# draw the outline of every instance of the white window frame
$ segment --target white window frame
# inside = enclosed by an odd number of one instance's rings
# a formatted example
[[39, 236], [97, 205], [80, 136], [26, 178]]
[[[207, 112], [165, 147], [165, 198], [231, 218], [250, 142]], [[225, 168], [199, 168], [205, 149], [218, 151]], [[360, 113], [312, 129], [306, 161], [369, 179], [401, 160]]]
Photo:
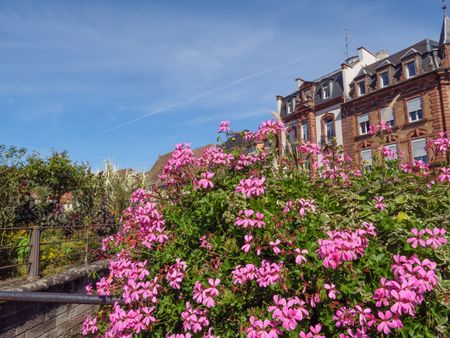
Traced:
[[359, 135], [366, 135], [369, 133], [370, 127], [370, 122], [369, 115], [367, 112], [366, 114], [362, 114], [358, 116]]
[[[331, 141], [332, 138], [335, 137], [335, 129], [334, 122], [333, 120], [329, 118], [324, 121], [325, 125], [325, 132], [326, 140], [327, 142]], [[329, 135], [329, 123], [330, 123], [332, 131], [332, 135], [330, 138]]]
[[[417, 68], [415, 60], [412, 60], [405, 63], [406, 77], [408, 79], [413, 77], [417, 75]], [[411, 75], [409, 67], [412, 63], [414, 67], [414, 74]]]
[[[357, 86], [358, 96], [362, 96], [366, 94], [367, 92], [367, 90], [365, 80], [363, 80], [358, 82], [357, 81]], [[361, 91], [361, 84], [364, 89], [364, 92]]]
[[[363, 167], [369, 170], [371, 169], [373, 161], [372, 156], [372, 149], [364, 149], [362, 150], [361, 151], [361, 158]], [[370, 154], [370, 156], [366, 156], [363, 154]]]
[[[384, 71], [379, 75], [380, 81], [380, 88], [383, 88], [389, 86], [389, 73], [388, 71]], [[386, 83], [385, 84], [384, 79], [386, 79]], [[387, 77], [384, 77], [385, 76]]]
[[[388, 115], [391, 115], [392, 119], [390, 119], [383, 122], [388, 123], [389, 123], [392, 128], [393, 126], [394, 128], [395, 124], [394, 110], [390, 108], [390, 112], [392, 112]], [[384, 116], [386, 111], [389, 111], [389, 107], [385, 107], [387, 108], [382, 108], [380, 112], [381, 118], [383, 120], [384, 120]]]
[[[302, 122], [302, 134], [301, 136], [303, 141], [308, 141], [309, 139], [309, 125], [307, 121], [303, 121], [305, 122]], [[306, 131], [306, 139], [305, 136], [305, 129]]]
[[[428, 162], [428, 154], [426, 148], [425, 150], [426, 144], [426, 138], [419, 138], [411, 140], [411, 155], [414, 161], [415, 160], [421, 160], [426, 163]], [[420, 145], [423, 144], [423, 146]]]
[[[421, 97], [417, 97], [407, 101], [407, 105], [408, 121], [410, 122], [414, 122], [418, 121], [423, 120], [424, 116], [423, 111], [423, 104], [422, 99]], [[413, 101], [420, 101], [420, 109], [411, 109], [410, 111], [410, 105], [411, 107]]]
[[[326, 82], [322, 87], [322, 97], [324, 100], [327, 99], [331, 98], [331, 82]], [[326, 90], [327, 88], [328, 90]], [[328, 91], [328, 93], [326, 92]]]
[[[294, 98], [287, 100], [287, 108], [286, 110], [288, 115], [293, 113], [295, 110], [295, 98]], [[291, 105], [292, 103], [292, 107]]]

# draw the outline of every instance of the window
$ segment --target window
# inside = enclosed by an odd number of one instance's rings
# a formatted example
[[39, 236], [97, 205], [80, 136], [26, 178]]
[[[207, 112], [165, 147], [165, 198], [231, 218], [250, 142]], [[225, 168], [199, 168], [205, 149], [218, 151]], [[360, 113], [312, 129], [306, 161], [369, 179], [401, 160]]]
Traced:
[[361, 81], [359, 82], [358, 83], [358, 96], [361, 96], [366, 94], [366, 90], [365, 81]]
[[381, 118], [386, 124], [391, 126], [392, 127], [396, 126], [395, 125], [395, 121], [392, 108], [386, 107], [388, 108], [385, 108], [381, 109]]
[[295, 99], [290, 99], [289, 101], [288, 99], [287, 106], [287, 114], [290, 114], [294, 112], [295, 108]]
[[416, 74], [416, 68], [415, 61], [411, 61], [406, 64], [406, 77], [407, 79], [415, 76]]
[[383, 88], [389, 85], [389, 75], [387, 71], [385, 72], [383, 72], [380, 76], [380, 88]]
[[297, 136], [297, 128], [294, 126], [289, 129], [288, 136], [291, 149], [294, 154], [296, 153], [296, 148], [295, 144]]
[[302, 139], [305, 141], [309, 140], [309, 131], [308, 124], [307, 122], [303, 122], [302, 125]]
[[327, 83], [323, 85], [322, 90], [322, 97], [323, 99], [327, 99], [331, 97], [331, 87], [330, 83]]
[[364, 135], [368, 133], [369, 131], [370, 124], [369, 119], [369, 114], [363, 114], [358, 117], [358, 121], [360, 128], [360, 135]]
[[389, 158], [392, 159], [398, 159], [398, 151], [397, 144], [393, 144], [385, 146], [388, 150], [389, 149], [393, 154], [393, 158]]
[[423, 119], [422, 102], [421, 98], [419, 97], [411, 100], [407, 101], [407, 109], [409, 117], [409, 121], [411, 122], [418, 121]]
[[335, 137], [334, 125], [334, 121], [331, 119], [329, 119], [325, 121], [326, 135], [326, 141], [328, 142], [334, 137]]
[[363, 167], [369, 170], [371, 169], [372, 165], [372, 150], [370, 149], [366, 149], [361, 151], [361, 155], [362, 163]]
[[426, 139], [424, 138], [420, 138], [422, 139], [416, 139], [411, 141], [412, 155], [413, 159], [416, 160], [420, 160], [424, 162], [428, 162], [428, 157], [427, 152], [425, 148], [426, 144]]

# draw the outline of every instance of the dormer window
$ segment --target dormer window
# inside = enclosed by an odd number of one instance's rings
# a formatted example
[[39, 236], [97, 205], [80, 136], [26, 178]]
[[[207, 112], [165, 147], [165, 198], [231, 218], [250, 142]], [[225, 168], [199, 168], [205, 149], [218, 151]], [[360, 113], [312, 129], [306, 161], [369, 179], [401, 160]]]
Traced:
[[409, 62], [405, 64], [406, 74], [406, 78], [408, 79], [415, 76], [417, 72], [416, 71], [416, 64], [414, 60]]
[[364, 79], [363, 81], [358, 82], [357, 84], [358, 92], [358, 96], [361, 96], [366, 94], [366, 87]]
[[322, 86], [322, 97], [323, 99], [327, 99], [331, 97], [331, 84], [328, 82]]
[[388, 86], [389, 84], [389, 75], [388, 71], [386, 71], [380, 74], [380, 88], [383, 88]]
[[287, 114], [292, 114], [294, 112], [295, 108], [295, 98], [291, 98], [293, 99], [288, 100], [287, 105]]

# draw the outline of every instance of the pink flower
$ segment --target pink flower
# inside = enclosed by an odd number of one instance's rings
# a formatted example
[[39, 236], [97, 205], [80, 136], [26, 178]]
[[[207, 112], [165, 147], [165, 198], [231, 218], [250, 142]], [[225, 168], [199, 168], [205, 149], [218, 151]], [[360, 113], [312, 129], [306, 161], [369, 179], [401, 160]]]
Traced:
[[208, 311], [206, 310], [196, 309], [192, 308], [188, 301], [186, 304], [186, 310], [181, 313], [181, 316], [183, 320], [183, 327], [185, 331], [192, 331], [195, 333], [200, 332], [204, 328], [209, 326], [209, 322], [206, 316]]
[[88, 295], [92, 295], [93, 293], [93, 288], [92, 284], [88, 284], [85, 286], [85, 290]]
[[221, 133], [225, 133], [230, 131], [230, 121], [228, 121], [224, 120], [226, 121], [221, 121], [219, 127], [218, 132]]
[[411, 246], [416, 249], [419, 244], [423, 247], [426, 247], [426, 243], [425, 243], [424, 239], [420, 238], [425, 234], [425, 230], [418, 230], [417, 228], [413, 228], [411, 231], [411, 233], [416, 237], [412, 237], [407, 239], [407, 243], [412, 243]]
[[170, 286], [175, 289], [180, 289], [181, 287], [181, 283], [185, 277], [185, 273], [187, 266], [188, 265], [179, 258], [177, 258], [175, 264], [169, 267], [169, 269], [166, 275], [166, 278], [169, 283]]
[[355, 324], [356, 312], [354, 309], [350, 308], [348, 309], [344, 306], [343, 306], [338, 309], [333, 317], [333, 319], [336, 323], [336, 327], [341, 327], [343, 328], [356, 325]]
[[93, 334], [97, 332], [99, 330], [97, 324], [97, 318], [95, 317], [87, 316], [83, 322], [82, 331], [82, 335], [85, 336], [89, 334]]
[[296, 265], [301, 265], [303, 261], [305, 264], [307, 260], [305, 256], [307, 253], [308, 255], [308, 251], [304, 249], [302, 250], [299, 248], [297, 248], [293, 251], [297, 254], [295, 260]]
[[250, 234], [248, 234], [244, 236], [245, 243], [242, 247], [241, 249], [246, 253], [248, 253], [251, 249], [251, 242], [253, 238], [254, 237]]
[[265, 260], [262, 260], [260, 268], [257, 270], [256, 277], [257, 282], [260, 287], [266, 287], [275, 284], [281, 280], [281, 271], [283, 263], [278, 264], [276, 263], [271, 263]]
[[381, 151], [383, 155], [386, 159], [393, 160], [396, 158], [396, 154], [391, 148], [384, 146], [381, 149]]
[[438, 178], [439, 181], [441, 182], [445, 182], [450, 183], [450, 168], [439, 168], [440, 172], [441, 172]]
[[380, 333], [382, 332], [387, 335], [391, 332], [391, 329], [399, 327], [398, 326], [396, 322], [394, 322], [391, 318], [393, 317], [391, 312], [389, 310], [384, 313], [382, 312], [378, 312], [378, 316], [381, 320], [377, 327], [377, 331]]
[[194, 287], [193, 294], [193, 298], [197, 303], [202, 304], [208, 308], [214, 307], [215, 303], [214, 297], [215, 299], [219, 294], [217, 287], [220, 283], [220, 279], [213, 279], [209, 278], [208, 281], [210, 287], [204, 289], [200, 281], [196, 281]]
[[285, 127], [282, 121], [267, 120], [262, 123], [259, 127], [258, 131], [259, 135], [264, 136], [271, 134], [277, 134], [283, 131], [284, 131]]
[[266, 223], [262, 220], [264, 219], [264, 215], [251, 209], [247, 210], [240, 210], [238, 216], [237, 216], [234, 224], [237, 226], [245, 228], [251, 227], [255, 227], [262, 228], [265, 224]]
[[325, 289], [328, 290], [328, 297], [331, 299], [336, 299], [336, 295], [339, 294], [339, 291], [336, 290], [336, 286], [333, 284], [332, 283], [330, 284], [325, 283], [324, 286]]
[[280, 320], [283, 327], [288, 331], [295, 330], [298, 321], [302, 321], [305, 317], [309, 316], [309, 312], [305, 308], [306, 303], [297, 297], [293, 297], [288, 299], [282, 298], [276, 295], [273, 298], [275, 305], [269, 307], [267, 311], [272, 312], [272, 318], [276, 320]]
[[425, 229], [426, 233], [431, 237], [427, 239], [426, 244], [428, 246], [430, 246], [436, 249], [440, 246], [447, 243], [447, 239], [444, 237], [446, 232], [446, 228], [439, 228], [435, 227], [433, 230], [429, 229], [430, 228]]
[[375, 203], [376, 201], [375, 208], [376, 208], [382, 211], [386, 208], [386, 205], [382, 202], [384, 201], [384, 197], [382, 196], [376, 196], [375, 198], [374, 196]]
[[232, 272], [232, 276], [233, 282], [234, 285], [239, 284], [241, 285], [247, 283], [247, 282], [255, 279], [257, 274], [257, 269], [255, 265], [251, 264], [248, 264], [244, 267], [239, 266], [241, 265], [236, 266]]
[[248, 338], [263, 338], [261, 337], [270, 338], [278, 338], [278, 336], [282, 332], [276, 328], [276, 323], [272, 322], [269, 320], [263, 320], [257, 319], [253, 316], [249, 317], [250, 326], [246, 330]]
[[204, 235], [200, 237], [200, 247], [205, 249], [209, 251], [211, 251], [213, 249], [212, 244], [208, 241], [207, 236]]
[[271, 247], [274, 253], [277, 255], [281, 253], [281, 249], [278, 246], [281, 242], [278, 238], [275, 242], [271, 241], [270, 240], [269, 244]]
[[321, 328], [322, 330], [322, 325], [320, 324], [318, 324], [314, 326], [310, 326], [310, 332], [306, 333], [303, 331], [300, 332], [299, 337], [300, 338], [326, 338], [325, 336], [320, 334]]
[[264, 194], [265, 190], [265, 178], [264, 176], [260, 178], [254, 177], [253, 176], [247, 179], [241, 179], [239, 184], [236, 188], [236, 192], [238, 192], [242, 193], [248, 198], [252, 197], [256, 197], [262, 194]]
[[213, 182], [211, 180], [214, 176], [216, 174], [209, 172], [204, 172], [206, 173], [202, 173], [201, 176], [202, 177], [200, 180], [194, 179], [193, 184], [195, 190], [202, 188], [204, 189], [213, 188], [214, 186]]

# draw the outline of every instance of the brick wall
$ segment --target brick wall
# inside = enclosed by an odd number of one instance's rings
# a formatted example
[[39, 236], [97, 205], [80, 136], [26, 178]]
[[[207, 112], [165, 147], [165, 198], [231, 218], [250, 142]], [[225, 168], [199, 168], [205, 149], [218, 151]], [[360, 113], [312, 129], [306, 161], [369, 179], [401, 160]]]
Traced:
[[[43, 337], [47, 338], [66, 337], [79, 337], [83, 320], [88, 313], [92, 313], [98, 311], [98, 306], [94, 305], [78, 304], [66, 304], [23, 302], [9, 302], [0, 302], [0, 338], [7, 338], [17, 337], [24, 338], [32, 338]], [[105, 271], [107, 265], [106, 261], [91, 263], [93, 264], [69, 269], [62, 274], [33, 281], [13, 281], [0, 285], [0, 290], [5, 291], [38, 291], [65, 293], [85, 293], [84, 286], [92, 280], [91, 276], [97, 276]]]
[[[450, 84], [447, 70], [424, 74], [424, 75], [366, 95], [350, 101], [343, 105], [343, 109], [347, 114], [343, 113], [344, 149], [352, 158], [361, 164], [361, 150], [371, 148], [374, 153], [380, 144], [379, 138], [371, 135], [360, 135], [359, 131], [358, 116], [368, 112], [371, 125], [379, 124], [381, 109], [386, 107], [399, 95], [394, 107], [395, 126], [392, 133], [383, 140], [384, 144], [397, 144], [398, 151], [403, 153], [408, 161], [412, 160], [411, 140], [415, 138], [436, 138], [439, 131], [450, 130]], [[423, 120], [412, 122], [408, 122], [407, 101], [418, 96], [422, 97]], [[348, 124], [348, 134], [346, 129]]]
[[[93, 305], [81, 304], [49, 305], [43, 306], [37, 303], [28, 303], [29, 307], [20, 309], [16, 314], [18, 323], [11, 328], [0, 334], [0, 337], [9, 338], [15, 337], [20, 338], [34, 338], [41, 337], [45, 338], [68, 337], [79, 337], [81, 332], [82, 323], [86, 315], [94, 312], [98, 310], [98, 306]], [[19, 320], [19, 318], [25, 319], [25, 321]]]

